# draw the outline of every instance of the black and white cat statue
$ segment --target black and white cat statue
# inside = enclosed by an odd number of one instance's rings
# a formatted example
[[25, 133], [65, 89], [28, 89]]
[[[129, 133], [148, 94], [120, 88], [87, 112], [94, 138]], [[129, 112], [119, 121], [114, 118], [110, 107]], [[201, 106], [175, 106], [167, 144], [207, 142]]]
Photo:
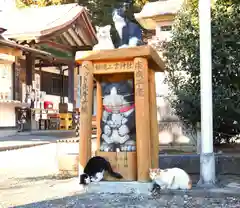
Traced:
[[124, 178], [123, 177], [120, 173], [114, 172], [112, 168], [110, 163], [105, 158], [98, 156], [94, 156], [96, 157], [92, 157], [88, 162], [85, 168], [84, 169], [83, 174], [80, 175], [80, 180], [79, 184], [83, 185], [87, 185], [91, 183], [92, 182], [97, 182], [101, 181], [104, 177], [104, 172], [106, 171], [113, 177], [120, 179]]
[[115, 26], [115, 28], [119, 36], [120, 40], [119, 48], [134, 47], [139, 45], [143, 45], [142, 37], [142, 33], [141, 29], [136, 23], [129, 21], [129, 20], [126, 16], [126, 9], [125, 7], [121, 7], [113, 10], [112, 14], [112, 18]]
[[134, 93], [133, 84], [132, 80], [127, 80], [129, 81], [125, 81], [110, 83], [102, 83], [103, 101], [103, 112], [101, 126], [102, 131], [101, 140], [100, 151], [109, 152], [114, 152], [118, 150], [123, 151], [136, 151], [136, 137], [135, 116]]

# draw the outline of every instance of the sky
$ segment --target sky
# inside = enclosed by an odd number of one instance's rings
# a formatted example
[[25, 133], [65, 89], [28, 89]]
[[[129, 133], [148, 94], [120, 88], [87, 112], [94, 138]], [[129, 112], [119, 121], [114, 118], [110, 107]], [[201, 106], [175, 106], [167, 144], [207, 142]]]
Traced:
[[8, 8], [12, 6], [15, 6], [15, 0], [0, 0], [0, 10], [3, 10]]

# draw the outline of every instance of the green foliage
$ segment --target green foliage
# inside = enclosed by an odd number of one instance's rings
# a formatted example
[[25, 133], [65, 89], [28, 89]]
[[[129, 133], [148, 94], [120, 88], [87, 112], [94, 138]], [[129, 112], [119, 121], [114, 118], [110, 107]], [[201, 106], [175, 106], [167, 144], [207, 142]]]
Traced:
[[[73, 3], [77, 3], [80, 5], [84, 6], [88, 9], [88, 13], [90, 14], [93, 25], [104, 26], [109, 24], [113, 26], [112, 18], [112, 14], [113, 8], [115, 8], [123, 4], [127, 0], [90, 0], [92, 1], [86, 0], [17, 0], [17, 6], [20, 8], [27, 7], [32, 5], [41, 6], [39, 7], [45, 6], [61, 4]], [[129, 19], [134, 20], [133, 15], [134, 12], [139, 12], [144, 4], [149, 1], [147, 0], [135, 0], [130, 6], [127, 13]], [[117, 36], [116, 31], [115, 31], [112, 26], [111, 33], [114, 44], [116, 42]]]
[[66, 1], [68, 0], [16, 0], [17, 7], [22, 8], [27, 7], [31, 5], [35, 5], [41, 7], [52, 5], [56, 5], [64, 3], [73, 3], [74, 1], [75, 0], [70, 1], [72, 0]]
[[[123, 2], [126, 2], [126, 0], [90, 0], [92, 1], [86, 0], [17, 0], [17, 6], [20, 7], [27, 7], [32, 5], [41, 6], [39, 7], [45, 6], [62, 4], [73, 3], [78, 3], [83, 6], [87, 7], [88, 10], [91, 15], [92, 19], [94, 25], [102, 26], [113, 23], [112, 22], [112, 18], [111, 16], [113, 8], [115, 8], [123, 4]], [[131, 11], [128, 12], [134, 12], [139, 11], [142, 7], [149, 0], [135, 0], [130, 8]]]
[[[222, 141], [229, 142], [230, 137], [240, 133], [240, 46], [240, 18], [239, 14], [240, 10], [240, 0], [217, 0], [212, 8], [212, 67], [213, 105], [214, 139], [216, 144]], [[200, 66], [199, 43], [199, 30], [197, 0], [193, 0], [188, 2], [182, 9], [178, 15], [173, 31], [173, 37], [171, 42], [164, 44], [165, 54], [167, 61], [168, 73], [169, 71], [168, 81], [174, 93], [179, 98], [176, 100], [172, 100], [172, 104], [180, 117], [191, 125], [196, 127], [196, 123], [200, 121]], [[182, 75], [178, 73], [183, 72]]]

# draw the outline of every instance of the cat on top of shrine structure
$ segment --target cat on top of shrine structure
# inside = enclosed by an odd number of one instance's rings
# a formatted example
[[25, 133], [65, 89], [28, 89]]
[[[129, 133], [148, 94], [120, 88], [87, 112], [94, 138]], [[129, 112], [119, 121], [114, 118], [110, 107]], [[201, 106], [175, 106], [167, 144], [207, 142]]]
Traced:
[[115, 48], [111, 38], [110, 29], [111, 31], [111, 25], [107, 25], [105, 26], [98, 26], [94, 27], [96, 28], [96, 33], [97, 31], [96, 35], [97, 35], [98, 42], [97, 44], [93, 46], [93, 50], [100, 50], [113, 49]]
[[120, 40], [119, 48], [132, 47], [140, 45], [143, 45], [142, 36], [142, 31], [140, 27], [135, 23], [129, 20], [126, 15], [126, 6], [124, 5], [123, 7], [117, 8], [113, 10], [112, 17], [116, 30], [119, 36]]

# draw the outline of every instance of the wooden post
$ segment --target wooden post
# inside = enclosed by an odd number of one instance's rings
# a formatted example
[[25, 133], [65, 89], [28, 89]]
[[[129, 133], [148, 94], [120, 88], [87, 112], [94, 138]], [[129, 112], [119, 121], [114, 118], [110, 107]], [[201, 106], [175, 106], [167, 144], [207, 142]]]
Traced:
[[99, 80], [98, 79], [96, 83], [97, 85], [97, 94], [96, 92], [97, 100], [97, 113], [96, 117], [97, 131], [97, 150], [101, 149], [100, 148], [100, 143], [101, 131], [101, 127], [102, 111], [102, 93], [101, 84]]
[[79, 172], [82, 172], [83, 169], [86, 165], [91, 156], [91, 145], [92, 123], [92, 114], [93, 92], [93, 76], [92, 72], [93, 70], [93, 66], [92, 62], [88, 61], [84, 61], [81, 68], [80, 72], [81, 78], [82, 76], [81, 89], [81, 102], [80, 109], [81, 107], [80, 118], [80, 129], [79, 150], [79, 160], [80, 164], [79, 168]]
[[159, 131], [157, 117], [157, 113], [156, 94], [155, 76], [155, 72], [151, 69], [149, 69], [149, 89], [151, 89], [149, 92], [149, 102], [151, 107], [150, 108], [150, 131], [151, 153], [152, 156], [151, 161], [151, 167], [154, 168], [158, 168], [159, 166], [159, 139], [158, 134], [159, 136]]
[[68, 102], [72, 103], [73, 105], [74, 103], [74, 83], [75, 85], [74, 80], [75, 67], [74, 63], [72, 63], [68, 65]]
[[[145, 46], [131, 47], [127, 48], [108, 50], [103, 50], [83, 53], [79, 53], [80, 57], [76, 59], [79, 64], [88, 64], [92, 70], [92, 75], [97, 79], [97, 113], [96, 117], [97, 125], [97, 148], [99, 151], [101, 131], [100, 125], [102, 114], [102, 95], [100, 82], [118, 82], [122, 80], [134, 79], [136, 126], [136, 152], [121, 152], [117, 154], [114, 152], [104, 152], [98, 151], [97, 155], [107, 158], [111, 162], [113, 169], [119, 172], [124, 176], [124, 180], [136, 180], [140, 182], [145, 182], [149, 181], [149, 167], [158, 167], [158, 131], [156, 101], [156, 94], [154, 72], [163, 72], [165, 67], [163, 62], [155, 50], [147, 45]], [[80, 135], [82, 144], [80, 142], [80, 148], [81, 152], [80, 163], [84, 166], [87, 160], [91, 155], [86, 152], [86, 148], [90, 153], [90, 139], [86, 140], [91, 134], [88, 128], [91, 124], [91, 114], [81, 113], [81, 131]], [[90, 112], [90, 107], [92, 103], [88, 103]], [[81, 73], [84, 74], [84, 68]], [[89, 97], [89, 101], [93, 97]]]
[[63, 105], [64, 101], [64, 72], [62, 67], [60, 66], [59, 66], [61, 81], [61, 88], [60, 103], [62, 103]]
[[138, 181], [142, 181], [144, 182], [149, 180], [149, 170], [151, 161], [150, 150], [150, 131], [149, 108], [149, 102], [148, 69], [148, 63], [147, 59], [143, 58], [134, 58], [134, 66], [135, 92], [136, 126], [137, 132], [136, 130], [137, 146], [137, 163], [138, 171], [137, 175], [138, 177]]

